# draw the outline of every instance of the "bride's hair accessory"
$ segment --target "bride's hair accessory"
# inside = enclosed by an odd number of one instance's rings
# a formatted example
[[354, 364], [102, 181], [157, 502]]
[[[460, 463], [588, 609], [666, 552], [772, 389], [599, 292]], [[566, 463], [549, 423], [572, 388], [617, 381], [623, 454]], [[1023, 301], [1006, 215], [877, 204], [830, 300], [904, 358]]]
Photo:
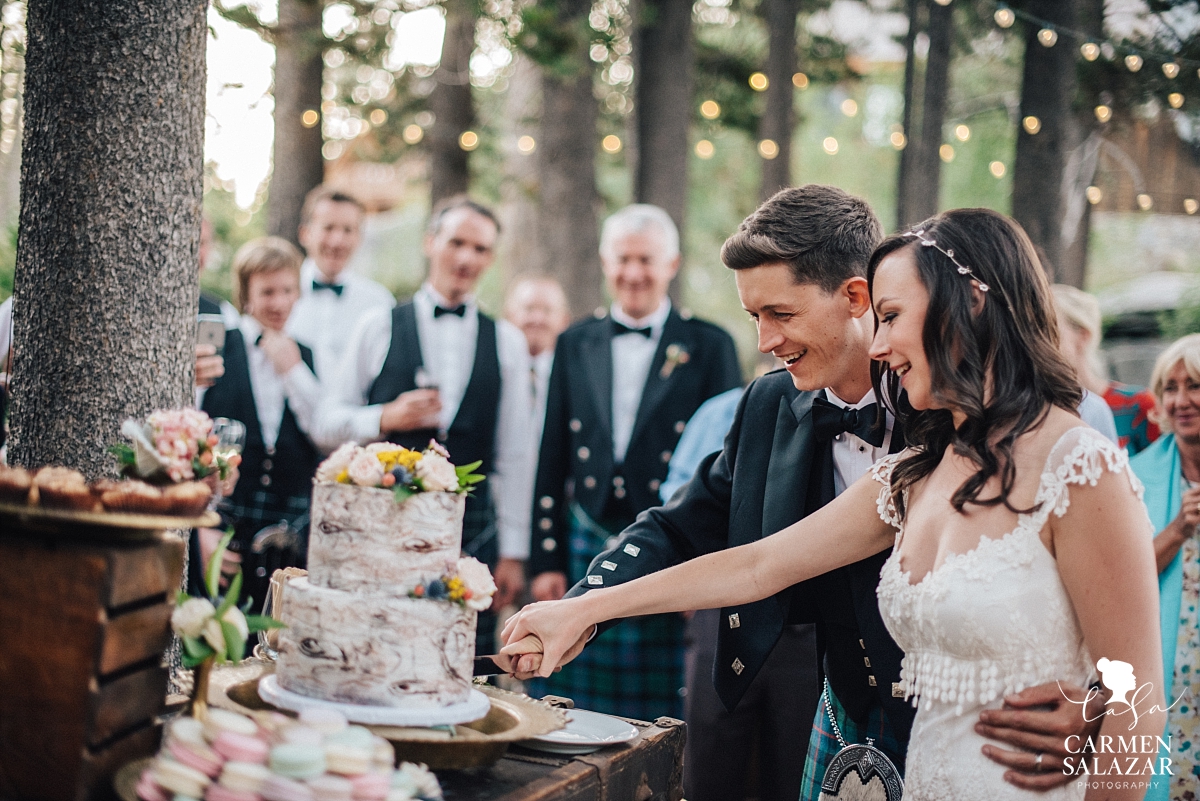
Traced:
[[906, 232], [901, 236], [914, 238], [918, 240], [922, 247], [933, 247], [951, 260], [956, 267], [959, 274], [968, 276], [981, 292], [989, 292], [989, 286], [978, 278], [970, 268], [957, 260], [953, 249], [944, 249], [933, 239], [926, 236], [923, 228], [913, 231]]

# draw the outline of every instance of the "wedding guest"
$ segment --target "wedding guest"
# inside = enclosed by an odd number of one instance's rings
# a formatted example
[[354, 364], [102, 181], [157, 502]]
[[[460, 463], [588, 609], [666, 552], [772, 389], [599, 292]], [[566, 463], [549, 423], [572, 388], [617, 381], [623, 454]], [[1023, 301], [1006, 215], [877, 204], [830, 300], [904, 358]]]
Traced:
[[1181, 801], [1194, 799], [1200, 767], [1200, 716], [1196, 704], [1200, 681], [1200, 541], [1197, 530], [1200, 525], [1200, 334], [1192, 334], [1175, 341], [1156, 360], [1150, 383], [1165, 433], [1130, 461], [1133, 468], [1145, 486], [1143, 499], [1156, 531], [1154, 546], [1159, 576], [1161, 629], [1166, 696], [1170, 706], [1166, 731], [1170, 754], [1173, 775], [1169, 780], [1165, 777], [1146, 794], [1147, 801]]
[[345, 192], [323, 184], [310, 191], [302, 207], [299, 240], [307, 255], [302, 265], [300, 279], [301, 294], [288, 325], [288, 334], [312, 348], [318, 375], [325, 376], [336, 372], [349, 345], [349, 337], [356, 322], [369, 312], [395, 307], [395, 300], [390, 291], [376, 282], [349, 270], [347, 266], [360, 244], [365, 209], [359, 200]]
[[[678, 232], [669, 215], [658, 207], [640, 204], [626, 207], [604, 221], [600, 250], [605, 280], [613, 302], [605, 315], [576, 323], [558, 338], [552, 371], [535, 488], [531, 592], [538, 601], [561, 598], [570, 584], [581, 580], [591, 560], [644, 509], [655, 505], [672, 453], [688, 419], [705, 399], [740, 385], [740, 371], [732, 338], [718, 326], [680, 314], [667, 298], [668, 287], [680, 264]], [[581, 657], [547, 682], [532, 685], [531, 693], [547, 692], [573, 698], [579, 707], [646, 720], [682, 714], [684, 619], [673, 614], [645, 618], [603, 633]]]
[[[1102, 334], [1100, 305], [1095, 296], [1069, 285], [1056, 284], [1052, 288], [1059, 317], [1060, 347], [1069, 361], [1075, 366], [1080, 383], [1086, 391], [1084, 404], [1088, 404], [1094, 395], [1103, 398], [1111, 413], [1117, 441], [1132, 456], [1143, 450], [1158, 438], [1161, 431], [1153, 418], [1154, 396], [1148, 390], [1107, 379], [1099, 350]], [[1085, 410], [1082, 405], [1080, 411], [1086, 422], [1107, 434], [1094, 420], [1083, 414]]]
[[557, 338], [570, 324], [569, 305], [561, 285], [556, 279], [546, 276], [532, 276], [520, 279], [509, 291], [505, 306], [505, 317], [525, 335], [531, 360], [531, 386], [533, 401], [532, 441], [536, 446], [540, 443], [545, 414], [547, 392]]
[[[238, 483], [220, 507], [223, 519], [236, 530], [230, 550], [241, 559], [246, 589], [242, 593], [261, 605], [270, 579], [268, 567], [286, 566], [266, 563], [267, 555], [251, 553], [254, 537], [263, 527], [281, 522], [296, 523], [308, 515], [312, 479], [321, 455], [311, 436], [320, 390], [314, 370], [311, 350], [288, 337], [283, 331], [300, 292], [300, 253], [292, 244], [275, 236], [250, 241], [237, 251], [233, 263], [237, 300], [243, 313], [237, 328], [227, 332], [224, 348], [226, 371], [203, 395], [200, 407], [213, 418], [225, 417], [240, 421], [247, 427]], [[201, 529], [197, 540], [199, 559], [190, 560], [198, 568], [206, 563], [222, 533], [214, 529]]]
[[[328, 378], [317, 425], [323, 441], [390, 441], [419, 450], [435, 438], [443, 443], [457, 466], [481, 460], [480, 471], [489, 477], [468, 496], [462, 550], [491, 566], [498, 587], [491, 610], [505, 607], [524, 588], [524, 561], [528, 558], [531, 442], [529, 435], [531, 412], [529, 352], [522, 333], [506, 321], [496, 321], [480, 310], [473, 292], [493, 260], [500, 227], [492, 210], [462, 196], [446, 200], [433, 210], [424, 242], [429, 276], [410, 302], [391, 309], [375, 309], [365, 314], [350, 336], [338, 371]], [[477, 653], [494, 654], [494, 612], [481, 613], [477, 633]]]

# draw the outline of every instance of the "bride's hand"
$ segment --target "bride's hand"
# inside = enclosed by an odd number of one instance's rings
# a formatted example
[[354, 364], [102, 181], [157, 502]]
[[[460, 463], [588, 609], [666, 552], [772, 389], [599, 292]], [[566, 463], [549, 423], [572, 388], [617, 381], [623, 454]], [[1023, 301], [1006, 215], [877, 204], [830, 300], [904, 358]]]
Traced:
[[[579, 602], [583, 599], [569, 599], [558, 601], [534, 603], [525, 607], [507, 622], [500, 634], [506, 644], [499, 653], [510, 656], [527, 655], [519, 660], [522, 667], [528, 666], [538, 676], [549, 677], [556, 668], [574, 658], [581, 651], [594, 625], [583, 615]], [[540, 665], [534, 655], [538, 643], [541, 647]]]

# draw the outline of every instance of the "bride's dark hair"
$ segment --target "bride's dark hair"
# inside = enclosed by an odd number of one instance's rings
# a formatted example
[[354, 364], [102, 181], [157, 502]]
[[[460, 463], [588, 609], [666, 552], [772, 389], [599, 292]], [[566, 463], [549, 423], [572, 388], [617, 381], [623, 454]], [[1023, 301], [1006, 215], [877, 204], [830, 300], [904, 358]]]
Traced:
[[[900, 392], [897, 378], [875, 361], [872, 372], [877, 396], [898, 401], [887, 401], [902, 422], [906, 439], [915, 451], [895, 467], [891, 486], [897, 508], [904, 515], [904, 491], [936, 468], [948, 446], [978, 468], [957, 490], [950, 500], [958, 512], [968, 503], [989, 506], [1002, 505], [1018, 514], [1032, 510], [1016, 509], [1008, 499], [1016, 476], [1011, 452], [1016, 438], [1043, 422], [1052, 404], [1075, 413], [1083, 395], [1074, 370], [1059, 353], [1057, 323], [1047, 279], [1025, 230], [1008, 217], [987, 209], [959, 209], [940, 214], [911, 229], [938, 246], [924, 246], [910, 234], [896, 234], [884, 240], [873, 252], [867, 269], [871, 288], [879, 265], [885, 257], [907, 247], [915, 258], [920, 279], [930, 294], [922, 338], [931, 374], [931, 393], [939, 401], [962, 411], [967, 419], [956, 429], [949, 409], [914, 410]], [[998, 474], [1001, 488], [995, 497], [979, 498], [986, 483]], [[976, 311], [974, 293], [980, 284], [987, 286], [982, 307]], [[960, 273], [959, 264], [970, 269], [971, 274]]]

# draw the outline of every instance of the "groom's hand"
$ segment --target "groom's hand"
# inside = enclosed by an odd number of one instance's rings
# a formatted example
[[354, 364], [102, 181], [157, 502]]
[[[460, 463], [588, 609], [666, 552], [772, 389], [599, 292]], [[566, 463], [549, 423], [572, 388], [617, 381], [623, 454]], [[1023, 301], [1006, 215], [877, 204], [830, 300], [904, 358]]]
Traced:
[[[528, 642], [531, 650], [518, 656], [514, 655], [512, 659], [513, 676], [519, 680], [525, 681], [536, 677], [541, 665], [540, 641], [528, 636], [523, 642]], [[556, 672], [579, 655], [591, 637], [595, 627], [591, 628], [582, 635], [578, 641], [565, 653], [556, 668]], [[533, 651], [534, 646], [540, 650]]]
[[[1003, 777], [1010, 783], [1026, 789], [1043, 791], [1063, 785], [1075, 779], [1071, 773], [1064, 774], [1064, 760], [1072, 755], [1067, 749], [1067, 741], [1073, 734], [1083, 740], [1097, 733], [1103, 718], [1104, 700], [1102, 695], [1094, 693], [1086, 709], [1085, 704], [1089, 698], [1089, 689], [1072, 684], [1051, 682], [1006, 697], [1002, 709], [982, 711], [975, 729], [982, 736], [1017, 747], [1011, 749], [989, 744], [983, 746], [983, 753], [992, 760], [1009, 768]], [[1036, 758], [1039, 753], [1043, 755], [1039, 766]]]

